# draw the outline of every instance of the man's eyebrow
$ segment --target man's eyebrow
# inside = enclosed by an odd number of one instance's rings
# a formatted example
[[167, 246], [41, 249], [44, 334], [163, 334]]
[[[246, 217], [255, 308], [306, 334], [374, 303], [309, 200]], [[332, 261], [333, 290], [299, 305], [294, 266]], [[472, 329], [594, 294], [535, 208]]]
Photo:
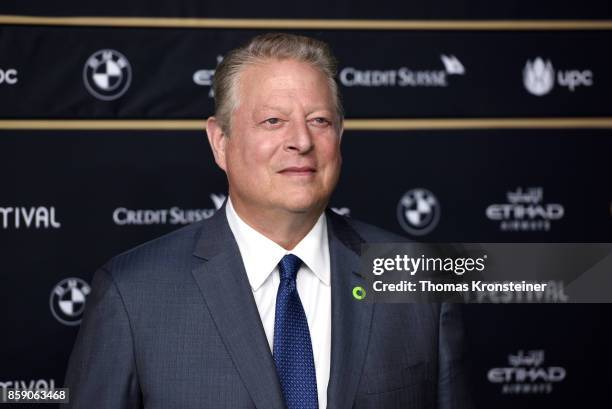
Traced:
[[[292, 110], [287, 108], [284, 108], [280, 106], [268, 105], [262, 105], [254, 111], [254, 114], [258, 114], [267, 111], [275, 111], [287, 115], [291, 114]], [[314, 107], [307, 112], [305, 115], [310, 116], [314, 114], [320, 114], [333, 115], [334, 113], [333, 109], [325, 107]]]

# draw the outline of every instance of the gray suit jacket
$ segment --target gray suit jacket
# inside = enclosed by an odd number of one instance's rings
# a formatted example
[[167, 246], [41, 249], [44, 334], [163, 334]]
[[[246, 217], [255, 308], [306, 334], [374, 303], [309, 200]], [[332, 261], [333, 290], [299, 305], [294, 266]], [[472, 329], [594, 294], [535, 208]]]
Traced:
[[[65, 408], [98, 409], [148, 408], [153, 409], [256, 408], [265, 409], [283, 409], [284, 404], [272, 357], [237, 245], [222, 209], [212, 218], [186, 227], [116, 257], [95, 274], [84, 317], [69, 363], [65, 386], [70, 388], [70, 402]], [[468, 392], [465, 385], [461, 322], [457, 309], [448, 305], [375, 304], [354, 300], [351, 289], [366, 282], [358, 274], [360, 245], [365, 242], [390, 242], [404, 240], [377, 228], [342, 217], [327, 211], [331, 265], [332, 313], [331, 369], [328, 390], [328, 408], [442, 408], [468, 408]]]

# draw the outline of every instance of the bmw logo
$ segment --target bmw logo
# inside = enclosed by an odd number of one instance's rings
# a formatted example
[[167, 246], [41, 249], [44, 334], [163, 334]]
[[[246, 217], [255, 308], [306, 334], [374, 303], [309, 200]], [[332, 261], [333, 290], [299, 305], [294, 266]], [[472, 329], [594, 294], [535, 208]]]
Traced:
[[68, 278], [63, 280], [54, 287], [50, 296], [50, 304], [51, 312], [58, 321], [66, 325], [74, 326], [80, 324], [84, 309], [87, 295], [91, 292], [90, 286], [83, 280], [79, 278]]
[[102, 100], [108, 101], [116, 99], [123, 95], [127, 90], [131, 82], [131, 67], [129, 62], [124, 55], [115, 50], [109, 49], [104, 49], [96, 52], [89, 57], [84, 67], [83, 74], [84, 83], [88, 91], [95, 97]]
[[418, 188], [407, 191], [400, 200], [397, 207], [397, 214], [399, 222], [403, 229], [411, 235], [420, 236], [425, 235], [432, 231], [438, 223], [440, 215], [440, 205], [433, 193], [425, 189]]

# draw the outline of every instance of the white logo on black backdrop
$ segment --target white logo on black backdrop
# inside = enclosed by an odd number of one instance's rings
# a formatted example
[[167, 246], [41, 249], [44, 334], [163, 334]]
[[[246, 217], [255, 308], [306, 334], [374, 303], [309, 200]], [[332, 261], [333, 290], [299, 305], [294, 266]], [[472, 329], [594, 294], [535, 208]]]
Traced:
[[525, 87], [532, 95], [541, 96], [547, 94], [554, 88], [555, 80], [554, 69], [549, 59], [545, 61], [538, 56], [533, 62], [528, 60], [523, 71], [523, 78]]
[[125, 225], [162, 225], [166, 224], [179, 225], [184, 225], [210, 218], [222, 205], [226, 198], [225, 194], [211, 194], [210, 198], [215, 208], [199, 209], [184, 209], [176, 206], [168, 209], [129, 209], [122, 207], [115, 209], [113, 213], [113, 220], [116, 225], [124, 226]]
[[488, 219], [500, 222], [500, 231], [550, 231], [552, 221], [562, 219], [564, 215], [564, 208], [561, 204], [555, 203], [547, 204], [543, 203], [543, 187], [532, 187], [524, 189], [519, 187], [514, 191], [507, 192], [507, 197], [508, 203], [500, 204], [493, 204], [487, 207], [486, 211], [486, 215]]
[[437, 226], [440, 215], [440, 206], [438, 201], [433, 193], [425, 189], [418, 188], [407, 191], [400, 200], [397, 207], [397, 216], [400, 224], [405, 231], [413, 235], [421, 236], [430, 232]]
[[61, 227], [61, 224], [56, 220], [55, 207], [48, 207], [40, 206], [38, 207], [0, 207], [0, 228], [3, 229], [13, 228], [18, 229], [22, 228], [45, 229], [52, 228], [57, 229]]
[[446, 72], [450, 75], [465, 75], [465, 69], [463, 65], [457, 57], [453, 55], [446, 55], [442, 54], [441, 59], [444, 65]]
[[347, 207], [331, 207], [331, 210], [338, 214], [342, 216], [350, 217], [350, 213], [351, 213], [350, 209]]
[[55, 380], [53, 379], [45, 380], [47, 379], [33, 379], [28, 381], [22, 380], [0, 381], [0, 389], [4, 392], [8, 388], [24, 390], [38, 390], [51, 391], [55, 390]]
[[520, 349], [516, 355], [510, 354], [508, 358], [509, 367], [492, 368], [488, 371], [487, 376], [488, 381], [493, 384], [500, 385], [502, 394], [550, 394], [553, 390], [553, 386], [566, 378], [567, 372], [565, 368], [557, 366], [544, 366], [545, 356], [545, 350], [531, 350], [526, 353]]
[[96, 52], [89, 57], [84, 67], [83, 74], [84, 83], [88, 91], [96, 98], [107, 101], [116, 99], [123, 95], [129, 87], [131, 82], [131, 67], [129, 62], [124, 55], [115, 50], [109, 49], [104, 49]]
[[557, 71], [555, 76], [555, 70], [551, 61], [538, 57], [532, 61], [528, 60], [523, 70], [523, 83], [528, 92], [537, 96], [543, 96], [549, 93], [554, 87], [555, 83], [562, 87], [569, 89], [573, 93], [577, 88], [582, 86], [589, 87], [593, 86], [593, 72], [590, 70], [562, 69]]
[[[226, 199], [225, 194], [210, 194], [210, 198], [213, 204], [214, 208], [194, 209], [185, 209], [176, 206], [168, 209], [130, 209], [123, 207], [116, 208], [113, 212], [113, 222], [117, 225], [121, 226], [132, 225], [164, 225], [168, 224], [175, 225], [184, 225], [189, 224], [210, 218], [220, 209]], [[350, 209], [346, 207], [333, 207], [332, 210], [337, 213], [344, 216], [350, 216]]]
[[[203, 69], [196, 71], [193, 75], [193, 80], [195, 84], [202, 86], [207, 86], [211, 87], [208, 94], [209, 97], [212, 98], [214, 97], [214, 91], [212, 87], [213, 78], [214, 78], [215, 69]], [[216, 58], [217, 60], [217, 67], [223, 60], [223, 56], [218, 54]]]
[[86, 301], [86, 297], [91, 291], [90, 286], [83, 280], [79, 278], [68, 278], [63, 280], [54, 287], [50, 296], [50, 306], [53, 316], [60, 322], [66, 325], [76, 325], [80, 324]]
[[444, 69], [424, 70], [413, 70], [407, 67], [400, 67], [399, 69], [381, 70], [363, 70], [352, 67], [346, 67], [341, 70], [339, 75], [340, 81], [344, 86], [352, 87], [446, 87], [449, 85], [448, 80], [448, 76], [453, 75], [464, 75], [466, 71], [464, 66], [455, 55], [443, 55], [439, 56]]
[[2, 84], [13, 85], [17, 83], [18, 81], [18, 76], [17, 78], [18, 73], [16, 69], [14, 68], [4, 69], [0, 68], [0, 85]]

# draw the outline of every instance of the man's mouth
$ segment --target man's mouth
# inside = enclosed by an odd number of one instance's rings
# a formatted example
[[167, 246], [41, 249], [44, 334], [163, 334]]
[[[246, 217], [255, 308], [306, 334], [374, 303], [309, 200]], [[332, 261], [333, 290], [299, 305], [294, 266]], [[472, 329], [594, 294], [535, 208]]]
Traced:
[[302, 176], [306, 176], [314, 174], [316, 171], [316, 169], [312, 167], [305, 166], [303, 167], [290, 167], [282, 169], [279, 173], [286, 175]]

